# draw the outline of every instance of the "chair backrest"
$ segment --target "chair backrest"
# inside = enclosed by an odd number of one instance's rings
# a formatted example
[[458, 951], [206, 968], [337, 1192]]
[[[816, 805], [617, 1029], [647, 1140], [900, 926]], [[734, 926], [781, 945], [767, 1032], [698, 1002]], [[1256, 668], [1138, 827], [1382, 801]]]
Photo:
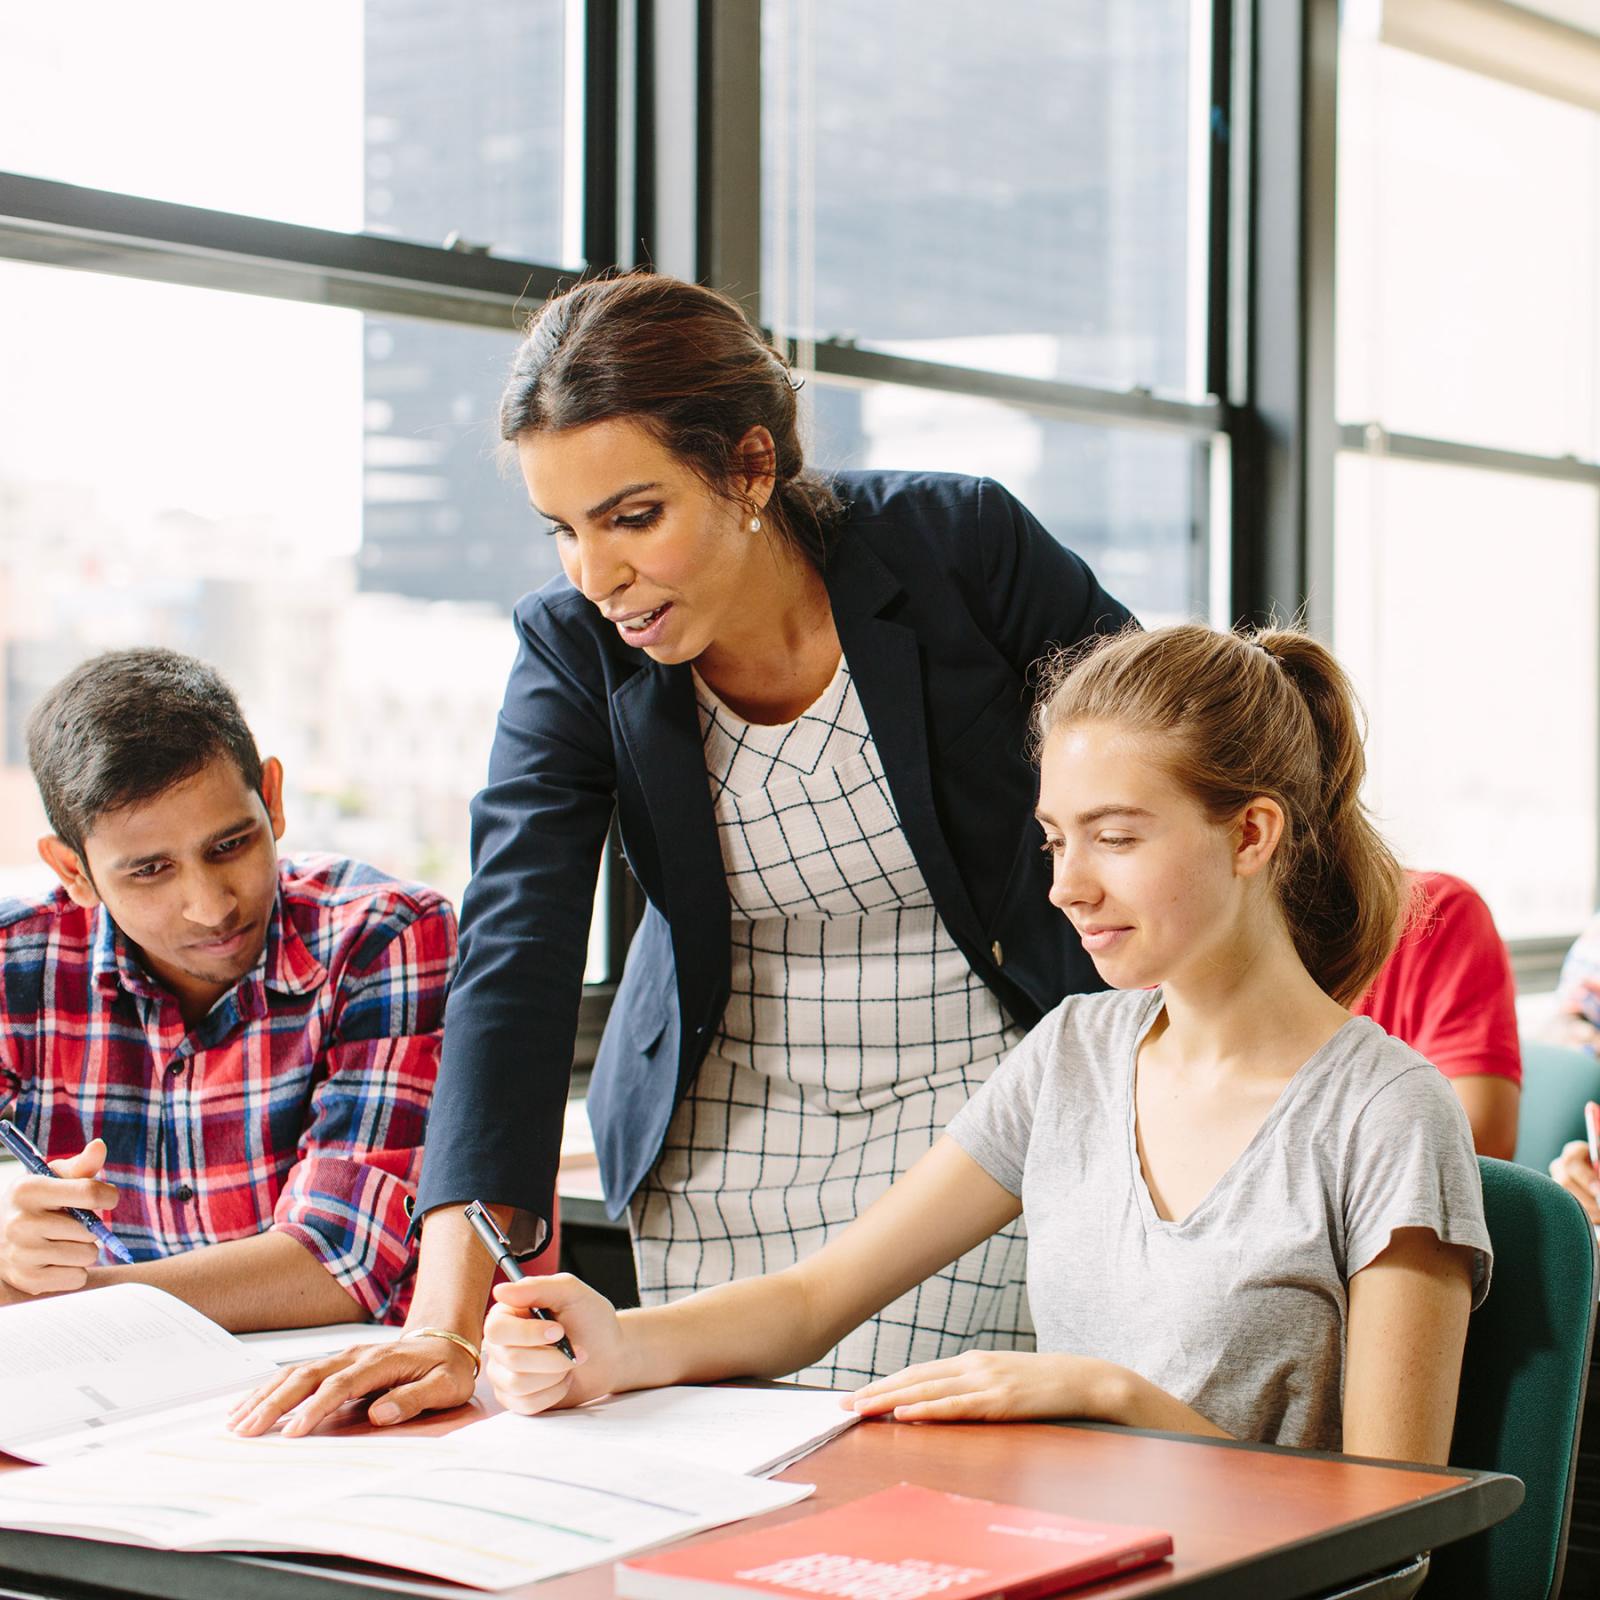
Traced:
[[1479, 1157], [1488, 1227], [1495, 1254], [1491, 1291], [1469, 1325], [1450, 1463], [1509, 1472], [1523, 1480], [1527, 1494], [1519, 1510], [1497, 1527], [1434, 1551], [1429, 1590], [1458, 1600], [1547, 1600], [1558, 1591], [1565, 1554], [1577, 1449], [1596, 1313], [1597, 1262], [1594, 1233], [1577, 1200], [1552, 1181], [1512, 1163]]
[[1590, 1099], [1600, 1100], [1600, 1059], [1586, 1050], [1526, 1039], [1522, 1041], [1523, 1077], [1515, 1158], [1517, 1163], [1544, 1172], [1568, 1141], [1585, 1137], [1583, 1104]]

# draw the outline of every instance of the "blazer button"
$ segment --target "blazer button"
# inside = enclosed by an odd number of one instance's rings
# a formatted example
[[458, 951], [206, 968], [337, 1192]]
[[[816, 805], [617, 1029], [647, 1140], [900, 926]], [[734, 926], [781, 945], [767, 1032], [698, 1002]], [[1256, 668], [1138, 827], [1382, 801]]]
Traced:
[[1002, 967], [1004, 959], [1003, 950], [1000, 941], [996, 940], [991, 944], [991, 952], [992, 958], [996, 967]]

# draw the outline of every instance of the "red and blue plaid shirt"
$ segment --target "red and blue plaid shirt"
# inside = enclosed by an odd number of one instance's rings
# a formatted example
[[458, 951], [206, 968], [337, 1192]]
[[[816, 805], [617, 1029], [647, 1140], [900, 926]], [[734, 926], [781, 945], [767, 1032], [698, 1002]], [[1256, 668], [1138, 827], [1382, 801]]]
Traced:
[[261, 959], [190, 1031], [173, 995], [151, 980], [103, 908], [85, 911], [60, 891], [39, 902], [0, 901], [0, 1077], [0, 1101], [15, 1092], [9, 1113], [50, 1159], [72, 1155], [97, 1135], [109, 1146], [104, 1176], [121, 1191], [109, 1222], [133, 1255], [144, 1261], [277, 1228], [301, 1242], [376, 1320], [401, 1321], [410, 1298], [413, 1256], [405, 1204], [414, 1193], [437, 1066], [445, 996], [455, 963], [456, 927], [449, 903], [432, 891], [392, 880], [359, 863], [327, 856], [279, 862], [279, 892]]

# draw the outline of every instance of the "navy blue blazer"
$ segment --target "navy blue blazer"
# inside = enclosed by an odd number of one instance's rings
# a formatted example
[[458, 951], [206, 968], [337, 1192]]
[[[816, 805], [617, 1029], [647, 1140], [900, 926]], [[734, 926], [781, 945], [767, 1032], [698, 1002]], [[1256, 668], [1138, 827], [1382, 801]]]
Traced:
[[[514, 612], [519, 643], [490, 758], [488, 783], [472, 805], [473, 876], [462, 905], [459, 972], [448, 1000], [441, 1065], [420, 1183], [418, 1211], [477, 1198], [549, 1218], [599, 861], [614, 811], [628, 861], [648, 899], [595, 1061], [588, 1103], [610, 1215], [618, 1216], [656, 1158], [673, 1111], [691, 1082], [721, 1021], [730, 990], [730, 912], [689, 665], [661, 666], [633, 647], [564, 579], [522, 599]], [[1053, 647], [1124, 626], [1130, 616], [1009, 492], [993, 482], [950, 474], [841, 473], [837, 485], [848, 507], [824, 574], [841, 642], [906, 835], [946, 929], [1014, 1020], [1028, 1027], [1065, 995], [1102, 987], [1070, 924], [1047, 901], [1050, 873], [1033, 816], [1037, 777], [1026, 753], [1030, 666]]]

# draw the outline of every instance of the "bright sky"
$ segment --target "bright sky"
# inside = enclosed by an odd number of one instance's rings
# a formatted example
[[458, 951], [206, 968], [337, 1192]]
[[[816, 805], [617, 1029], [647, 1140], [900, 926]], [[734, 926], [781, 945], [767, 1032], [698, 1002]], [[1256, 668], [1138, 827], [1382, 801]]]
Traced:
[[[266, 514], [320, 549], [354, 548], [359, 537], [362, 319], [354, 313], [82, 273], [0, 264], [0, 348], [5, 351], [5, 381], [0, 383], [0, 477], [13, 482], [89, 481], [129, 524], [154, 510], [177, 506], [208, 516]], [[239, 7], [208, 0], [55, 0], [0, 10], [0, 169], [336, 229], [358, 229], [362, 219], [362, 7], [359, 0], [278, 0], [270, 7]]]
[[0, 167], [101, 188], [337, 229], [358, 230], [362, 220], [362, 0], [276, 0], [269, 6], [236, 6], [204, 0], [51, 0], [47, 6], [7, 6], [0, 14]]

